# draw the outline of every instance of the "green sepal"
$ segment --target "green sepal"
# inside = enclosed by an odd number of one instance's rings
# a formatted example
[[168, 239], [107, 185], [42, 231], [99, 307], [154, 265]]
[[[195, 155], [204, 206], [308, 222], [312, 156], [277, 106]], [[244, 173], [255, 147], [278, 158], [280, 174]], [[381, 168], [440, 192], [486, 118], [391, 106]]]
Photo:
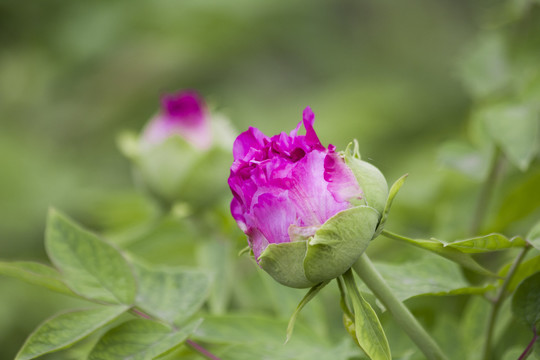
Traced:
[[360, 255], [364, 252], [372, 238], [379, 220], [379, 213], [373, 208], [366, 206], [359, 206], [339, 212], [325, 222], [308, 242], [308, 247], [304, 262], [305, 276], [312, 282], [316, 283], [337, 277], [341, 275], [350, 268]]
[[318, 284], [311, 288], [306, 295], [302, 299], [293, 313], [289, 321], [287, 329], [287, 334], [285, 342], [286, 343], [289, 341], [292, 335], [297, 317], [304, 306], [316, 296], [330, 281], [326, 281]]
[[305, 256], [307, 251], [307, 241], [301, 241], [299, 242], [294, 242], [273, 244], [269, 244], [259, 258], [259, 265], [278, 282], [284, 285], [295, 288], [306, 288], [316, 285], [305, 277], [302, 260]]
[[352, 171], [356, 178], [363, 193], [364, 204], [373, 208], [382, 214], [388, 199], [388, 186], [385, 178], [379, 169], [371, 164], [361, 160], [359, 152], [359, 146], [357, 140], [355, 140], [348, 145], [344, 153], [344, 159], [346, 164]]
[[336, 278], [349, 269], [352, 265], [365, 250], [373, 237], [380, 215], [375, 209], [367, 206], [357, 206], [337, 213], [329, 219], [315, 232], [314, 236], [306, 240], [275, 244], [269, 244], [259, 258], [259, 265], [277, 281], [286, 286], [297, 288], [305, 288], [314, 286], [318, 283]]
[[387, 220], [390, 209], [392, 205], [394, 199], [399, 191], [403, 185], [408, 175], [409, 174], [405, 174], [395, 181], [391, 187], [389, 193], [382, 215], [374, 237], [375, 239], [381, 233]]

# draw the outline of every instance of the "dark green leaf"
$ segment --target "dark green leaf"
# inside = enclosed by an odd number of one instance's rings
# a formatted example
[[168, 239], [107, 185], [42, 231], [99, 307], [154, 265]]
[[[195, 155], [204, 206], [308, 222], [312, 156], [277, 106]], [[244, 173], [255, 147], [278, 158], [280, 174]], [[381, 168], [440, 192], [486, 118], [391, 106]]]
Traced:
[[505, 196], [502, 202], [494, 220], [491, 224], [490, 229], [494, 229], [497, 231], [501, 231], [507, 228], [509, 225], [526, 217], [532, 213], [540, 209], [540, 191], [538, 191], [538, 185], [540, 182], [540, 172], [536, 171], [526, 175], [523, 180], [513, 187]]
[[41, 286], [60, 293], [73, 296], [78, 296], [64, 284], [61, 278], [61, 274], [55, 269], [46, 265], [38, 263], [20, 261], [22, 262], [0, 262], [0, 274], [13, 277], [35, 285]]
[[532, 328], [539, 329], [540, 325], [540, 268], [538, 272], [522, 281], [514, 293], [512, 303], [512, 311], [515, 317], [526, 323]]
[[151, 360], [183, 343], [187, 338], [200, 324], [201, 320], [194, 321], [184, 326], [180, 329], [174, 329], [164, 324], [152, 320], [142, 319], [133, 319], [122, 324], [108, 331], [99, 341], [91, 352], [88, 358], [90, 360]]
[[39, 356], [65, 348], [80, 340], [100, 328], [104, 326], [115, 319], [127, 310], [128, 306], [108, 306], [93, 309], [74, 311], [58, 315], [48, 320], [35, 330], [29, 337], [18, 354], [16, 360], [27, 360], [35, 358]]
[[[507, 289], [508, 293], [512, 293], [521, 282], [526, 278], [539, 271], [540, 271], [540, 256], [536, 256], [522, 263], [521, 263], [508, 285]], [[500, 270], [499, 275], [501, 277], [505, 277], [512, 264], [512, 263], [508, 264]]]
[[138, 263], [134, 263], [138, 284], [138, 293], [135, 302], [137, 306], [147, 313], [163, 321], [178, 324], [190, 317], [202, 306], [208, 295], [211, 283], [210, 278], [207, 273], [202, 271], [174, 268], [154, 268]]
[[135, 298], [136, 286], [134, 277], [131, 268], [121, 254], [115, 248], [92, 233], [88, 232], [54, 210], [50, 210], [48, 219], [45, 244], [48, 254], [52, 261], [63, 274], [66, 284], [77, 293], [89, 299], [112, 303], [132, 304]]
[[540, 222], [537, 222], [529, 232], [527, 235], [527, 239], [531, 245], [537, 249], [538, 250], [540, 250]]

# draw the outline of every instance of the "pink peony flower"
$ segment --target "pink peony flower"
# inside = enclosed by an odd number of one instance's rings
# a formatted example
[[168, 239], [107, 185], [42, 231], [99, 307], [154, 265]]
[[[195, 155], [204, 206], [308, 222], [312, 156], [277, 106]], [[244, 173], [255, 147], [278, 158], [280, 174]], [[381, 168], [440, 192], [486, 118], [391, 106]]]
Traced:
[[[308, 106], [303, 113], [303, 119], [290, 134], [282, 133], [269, 138], [258, 129], [251, 127], [237, 137], [233, 149], [234, 160], [228, 182], [234, 197], [231, 203], [231, 212], [238, 225], [248, 237], [249, 244], [257, 261], [268, 245], [304, 240], [310, 237], [330, 218], [339, 212], [352, 207], [351, 201], [362, 199], [362, 191], [354, 174], [331, 144], [326, 149], [321, 143], [313, 127], [314, 115]], [[305, 136], [298, 134], [303, 122], [306, 132]]]

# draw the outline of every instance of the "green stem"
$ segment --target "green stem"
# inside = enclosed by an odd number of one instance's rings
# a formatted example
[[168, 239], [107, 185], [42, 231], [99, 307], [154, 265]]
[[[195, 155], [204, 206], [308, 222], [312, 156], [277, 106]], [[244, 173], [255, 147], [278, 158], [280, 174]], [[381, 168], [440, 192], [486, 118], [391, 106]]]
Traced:
[[390, 288], [371, 262], [368, 256], [364, 253], [352, 267], [357, 273], [361, 279], [386, 308], [405, 332], [424, 354], [428, 360], [441, 360], [446, 358], [442, 351], [435, 342], [403, 303], [397, 299]]
[[498, 313], [502, 304], [506, 297], [506, 291], [508, 286], [530, 247], [531, 246], [527, 246], [521, 250], [521, 251], [512, 264], [500, 288], [499, 288], [495, 298], [493, 301], [493, 305], [491, 309], [488, 321], [487, 331], [486, 338], [483, 349], [483, 359], [487, 360], [491, 359], [491, 345], [496, 321]]
[[410, 238], [394, 233], [387, 230], [382, 230], [381, 235], [382, 235], [388, 238], [396, 240], [403, 241], [414, 244], [415, 242], [415, 240], [411, 238]]
[[502, 155], [498, 147], [495, 147], [491, 160], [488, 176], [484, 182], [477, 202], [475, 211], [469, 232], [471, 236], [477, 235], [483, 223], [490, 199], [493, 193], [501, 165]]

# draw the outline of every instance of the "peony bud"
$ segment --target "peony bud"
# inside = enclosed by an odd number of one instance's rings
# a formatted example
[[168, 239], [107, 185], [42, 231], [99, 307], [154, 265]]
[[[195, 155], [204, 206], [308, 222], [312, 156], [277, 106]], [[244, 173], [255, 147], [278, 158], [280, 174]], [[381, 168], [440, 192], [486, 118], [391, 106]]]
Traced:
[[141, 136], [126, 135], [121, 138], [121, 148], [126, 155], [133, 160], [137, 174], [146, 188], [154, 195], [166, 203], [187, 202], [194, 208], [205, 206], [220, 197], [226, 189], [224, 184], [228, 171], [226, 164], [230, 161], [230, 147], [232, 143], [233, 135], [227, 120], [211, 113], [201, 97], [193, 91], [186, 91], [165, 95], [161, 99], [161, 109], [150, 121], [143, 131]]
[[375, 167], [361, 161], [355, 152], [349, 151], [344, 155], [336, 152], [333, 145], [324, 148], [313, 129], [314, 115], [309, 107], [304, 110], [303, 119], [306, 135], [298, 135], [302, 122], [288, 135], [284, 133], [269, 138], [256, 128], [251, 128], [237, 137], [233, 147], [234, 160], [228, 182], [232, 192], [231, 212], [240, 227], [248, 237], [248, 242], [259, 265], [279, 282], [290, 287], [305, 288], [339, 276], [349, 269], [364, 251], [375, 232], [380, 220], [386, 197], [381, 207], [380, 200], [388, 190], [385, 179]]
[[212, 136], [209, 122], [210, 116], [206, 105], [196, 92], [190, 91], [186, 91], [175, 94], [166, 94], [161, 99], [161, 110], [149, 123], [143, 133], [143, 139], [149, 143], [160, 143], [172, 135], [178, 135], [194, 146], [200, 149], [206, 149], [210, 147], [212, 140]]

